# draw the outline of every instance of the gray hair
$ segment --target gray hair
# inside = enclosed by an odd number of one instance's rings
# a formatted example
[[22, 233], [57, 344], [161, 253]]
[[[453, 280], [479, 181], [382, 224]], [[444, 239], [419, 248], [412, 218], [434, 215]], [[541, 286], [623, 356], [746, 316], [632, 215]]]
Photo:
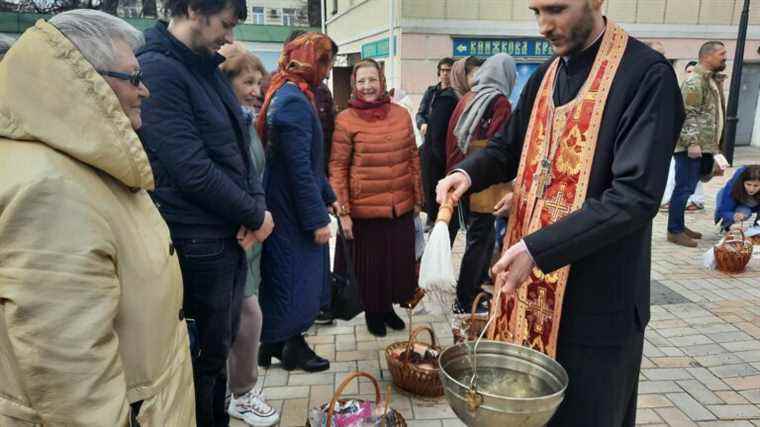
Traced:
[[16, 40], [8, 36], [0, 34], [0, 60], [5, 55], [15, 41]]
[[115, 66], [117, 60], [116, 56], [115, 43], [120, 42], [126, 43], [133, 51], [144, 45], [144, 37], [141, 32], [123, 20], [104, 12], [87, 9], [77, 9], [61, 13], [51, 18], [48, 22], [54, 26], [76, 46], [88, 62], [99, 70], [107, 70]]

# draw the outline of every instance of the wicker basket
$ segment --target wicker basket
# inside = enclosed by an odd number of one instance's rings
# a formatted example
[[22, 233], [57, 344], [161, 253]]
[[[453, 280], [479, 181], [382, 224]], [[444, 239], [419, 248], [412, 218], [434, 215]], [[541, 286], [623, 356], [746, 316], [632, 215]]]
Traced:
[[[428, 397], [439, 397], [445, 393], [439, 376], [439, 367], [421, 367], [410, 362], [408, 357], [414, 349], [420, 346], [425, 350], [429, 349], [440, 352], [442, 348], [437, 345], [434, 332], [429, 326], [419, 326], [412, 331], [408, 341], [393, 343], [386, 348], [385, 353], [388, 367], [390, 371], [395, 385], [401, 389], [416, 395]], [[417, 335], [424, 330], [429, 332], [431, 339], [431, 344], [423, 344], [416, 341]], [[400, 355], [406, 351], [406, 357], [402, 361]]]
[[714, 248], [716, 266], [718, 270], [729, 273], [740, 273], [744, 271], [752, 256], [753, 250], [753, 246], [750, 240], [746, 238], [743, 231], [739, 230], [729, 232], [721, 243]]
[[753, 245], [760, 245], [760, 234], [759, 234], [748, 238]]
[[[454, 337], [454, 344], [458, 344], [467, 341], [472, 341], [478, 338], [486, 324], [488, 320], [488, 314], [477, 314], [477, 308], [482, 299], [490, 295], [485, 292], [480, 292], [476, 297], [472, 304], [470, 316], [457, 319], [460, 324], [452, 328], [452, 332]], [[462, 335], [465, 330], [466, 336]]]
[[[347, 399], [342, 399], [342, 394], [347, 386], [355, 379], [362, 377], [368, 378], [373, 384], [375, 391], [375, 402], [380, 403], [382, 399], [380, 385], [376, 378], [365, 372], [357, 371], [346, 376], [336, 390], [329, 404], [327, 411], [326, 427], [331, 427], [336, 402], [344, 403]], [[385, 427], [406, 427], [407, 424], [403, 416], [400, 412], [394, 410], [388, 406], [391, 400], [391, 386], [388, 385], [385, 402], [385, 412], [394, 411], [396, 416], [396, 421], [394, 425]], [[306, 427], [312, 427], [307, 418]], [[364, 402], [364, 400], [358, 399], [354, 399], [358, 401]]]

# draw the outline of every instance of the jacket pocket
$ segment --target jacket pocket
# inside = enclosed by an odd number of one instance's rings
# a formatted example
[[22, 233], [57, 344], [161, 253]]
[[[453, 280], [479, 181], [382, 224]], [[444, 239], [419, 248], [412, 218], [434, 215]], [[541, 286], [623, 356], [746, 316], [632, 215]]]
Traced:
[[224, 247], [225, 243], [223, 239], [179, 239], [174, 241], [174, 244], [180, 257], [190, 260], [212, 260], [221, 258], [224, 252]]

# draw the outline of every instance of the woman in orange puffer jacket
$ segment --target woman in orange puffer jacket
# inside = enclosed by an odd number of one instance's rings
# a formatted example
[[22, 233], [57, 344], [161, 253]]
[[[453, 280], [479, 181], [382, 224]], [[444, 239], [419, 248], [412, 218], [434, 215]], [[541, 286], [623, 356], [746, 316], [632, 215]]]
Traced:
[[[330, 182], [336, 193], [340, 208], [339, 216], [346, 238], [352, 241], [353, 263], [363, 302], [369, 331], [376, 336], [385, 336], [386, 324], [397, 331], [406, 326], [393, 310], [392, 304], [404, 302], [413, 296], [416, 289], [414, 216], [420, 212], [422, 201], [419, 157], [414, 137], [411, 118], [406, 109], [390, 102], [382, 70], [377, 62], [370, 59], [358, 63], [354, 68], [352, 76], [352, 98], [347, 109], [337, 116], [329, 168]], [[339, 269], [343, 259], [342, 252], [338, 251], [336, 265]]]

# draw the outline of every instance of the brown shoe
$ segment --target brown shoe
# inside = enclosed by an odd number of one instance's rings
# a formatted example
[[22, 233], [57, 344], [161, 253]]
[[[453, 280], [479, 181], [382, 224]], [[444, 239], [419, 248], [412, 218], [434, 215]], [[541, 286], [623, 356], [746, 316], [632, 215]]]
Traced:
[[687, 236], [685, 232], [677, 233], [673, 233], [667, 232], [667, 240], [675, 244], [682, 246], [694, 248], [698, 246], [696, 241]]
[[687, 227], [685, 227], [684, 232], [685, 235], [692, 239], [700, 239], [702, 238], [702, 234], [698, 232], [692, 230]]

